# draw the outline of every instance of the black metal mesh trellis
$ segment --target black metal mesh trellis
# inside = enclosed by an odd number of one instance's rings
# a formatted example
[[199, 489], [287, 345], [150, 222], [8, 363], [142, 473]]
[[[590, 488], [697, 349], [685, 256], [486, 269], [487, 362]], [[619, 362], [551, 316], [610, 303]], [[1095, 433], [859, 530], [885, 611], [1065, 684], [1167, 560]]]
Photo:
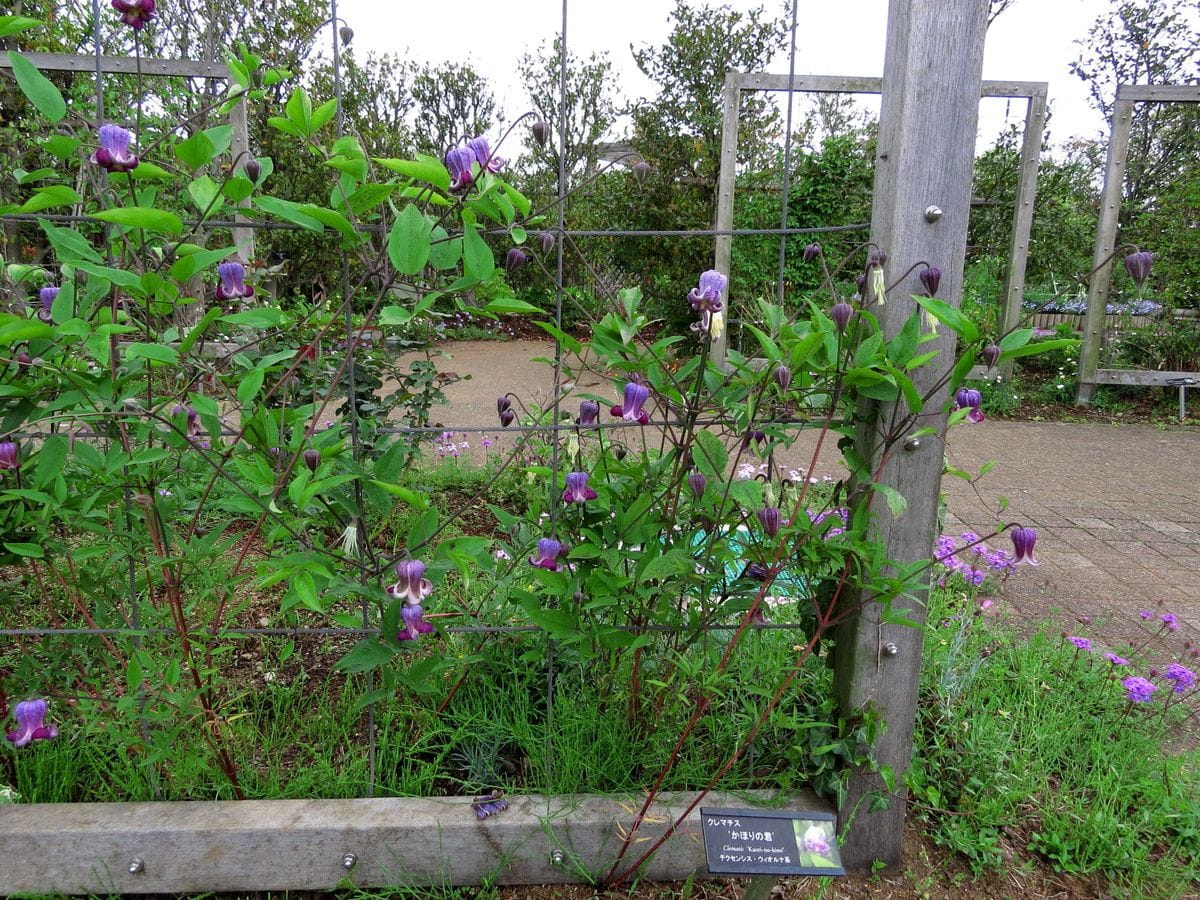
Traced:
[[[793, 145], [791, 91], [788, 93], [780, 228], [740, 229], [571, 229], [566, 222], [565, 126], [557, 129], [559, 166], [554, 231], [556, 235], [554, 320], [557, 328], [563, 327], [564, 271], [569, 238], [711, 239], [722, 236], [760, 236], [780, 238], [778, 296], [782, 296], [788, 237], [865, 230], [866, 224], [804, 228], [787, 228], [788, 183]], [[128, 590], [128, 627], [0, 627], [0, 635], [12, 638], [124, 637], [134, 646], [144, 638], [176, 635], [174, 629], [141, 627], [138, 619], [139, 593], [131, 556]], [[361, 626], [299, 627], [247, 627], [222, 629], [222, 638], [258, 636], [297, 637], [357, 637], [379, 633], [372, 624], [369, 601], [360, 600]], [[564, 365], [562, 342], [556, 341], [552, 390], [552, 422], [511, 428], [512, 433], [551, 434], [551, 485], [560, 482], [562, 471], [558, 437], [573, 426], [560, 424], [559, 408]], [[332, 43], [334, 92], [338, 105], [336, 127], [339, 137], [343, 134], [342, 94], [344, 87], [338, 30], [341, 23], [337, 0], [330, 0], [328, 21]], [[303, 226], [282, 222], [260, 222], [239, 217], [235, 219], [184, 219], [184, 227], [301, 231]], [[98, 120], [103, 122], [103, 81], [105, 73], [101, 62], [100, 1], [93, 0], [96, 111]], [[562, 0], [559, 117], [566, 116], [569, 0]], [[372, 794], [376, 784], [377, 732], [373, 706], [367, 706], [366, 735], [368, 780], [363, 792]], [[449, 634], [519, 635], [541, 632], [533, 626], [466, 625], [444, 628]], [[344, 258], [338, 278], [346, 335], [354, 334], [350, 298], [354, 290], [348, 258]], [[54, 213], [4, 215], [3, 220], [17, 222], [97, 223], [89, 216]], [[356, 462], [365, 453], [361, 425], [355, 403], [345, 405], [351, 455]], [[555, 701], [555, 644], [548, 639], [545, 665], [547, 714], [553, 721]], [[343, 367], [350, 397], [357, 395], [359, 341], [349, 340]], [[443, 426], [380, 427], [378, 433], [428, 435], [444, 430]], [[797, 3], [793, 0], [791, 14], [789, 76], [794, 75]], [[355, 514], [360, 530], [365, 529], [367, 514], [360, 485], [356, 484]], [[361, 561], [358, 566], [361, 585], [378, 576]], [[795, 629], [801, 623], [781, 622], [762, 625], [767, 629]], [[617, 421], [597, 426], [604, 430], [639, 427]], [[671, 632], [668, 626], [639, 625], [640, 632]], [[356, 230], [381, 233], [383, 226], [355, 224]], [[495, 430], [468, 426], [455, 426], [453, 431], [480, 432]], [[549, 772], [553, 753], [547, 745], [545, 766]], [[807, 423], [795, 419], [779, 424], [800, 427]], [[95, 433], [79, 435], [79, 439], [90, 440], [104, 437]], [[551, 517], [559, 515], [558, 502], [551, 503]], [[708, 630], [728, 630], [727, 625], [710, 625]], [[126, 516], [132, 501], [126, 489]], [[36, 441], [47, 434], [24, 434]], [[375, 686], [368, 674], [367, 692]], [[654, 424], [680, 424], [667, 419]]]

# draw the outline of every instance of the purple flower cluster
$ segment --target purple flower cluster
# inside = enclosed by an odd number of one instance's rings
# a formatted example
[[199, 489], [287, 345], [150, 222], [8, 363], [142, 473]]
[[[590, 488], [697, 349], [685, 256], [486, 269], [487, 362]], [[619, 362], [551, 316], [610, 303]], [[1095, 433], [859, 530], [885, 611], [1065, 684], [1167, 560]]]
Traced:
[[470, 444], [468, 440], [456, 441], [454, 431], [443, 431], [435, 440], [435, 452], [438, 457], [450, 457], [455, 459], [459, 458], [461, 450], [469, 449]]
[[1178, 663], [1171, 663], [1162, 671], [1162, 678], [1173, 683], [1173, 693], [1182, 693], [1191, 688], [1195, 684], [1196, 676], [1195, 672]]
[[989, 575], [1006, 576], [1015, 570], [1017, 559], [1005, 550], [987, 547], [974, 532], [967, 531], [961, 534], [962, 546], [958, 544], [959, 539], [951, 535], [941, 535], [935, 544], [934, 558], [952, 573], [957, 573], [968, 583], [974, 586], [981, 586]]
[[465, 146], [450, 148], [445, 157], [445, 165], [451, 177], [450, 190], [456, 193], [467, 191], [474, 183], [476, 176], [473, 166], [478, 165], [480, 174], [487, 172], [496, 173], [503, 167], [505, 160], [493, 155], [486, 139], [481, 136], [469, 140]]
[[1130, 703], [1148, 703], [1152, 698], [1152, 694], [1158, 688], [1155, 684], [1144, 678], [1137, 676], [1131, 676], [1122, 680], [1121, 684], [1126, 689], [1126, 697]]

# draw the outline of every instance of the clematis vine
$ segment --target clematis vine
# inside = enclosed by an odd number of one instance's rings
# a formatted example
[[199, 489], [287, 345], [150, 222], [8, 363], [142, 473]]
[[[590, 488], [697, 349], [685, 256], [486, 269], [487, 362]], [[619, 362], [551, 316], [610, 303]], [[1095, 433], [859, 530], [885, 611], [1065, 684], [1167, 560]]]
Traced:
[[692, 471], [686, 476], [686, 481], [694, 496], [698, 499], [704, 495], [707, 485], [707, 478], [700, 471]]
[[584, 472], [571, 472], [566, 477], [566, 487], [562, 493], [562, 500], [569, 503], [584, 502], [597, 498], [597, 492], [587, 485], [589, 474]]
[[1011, 534], [1014, 550], [1014, 565], [1024, 563], [1035, 566], [1040, 565], [1033, 554], [1037, 536], [1036, 530], [1030, 527], [1018, 526], [1013, 529]]
[[52, 321], [52, 307], [53, 303], [60, 291], [60, 287], [50, 286], [39, 289], [39, 299], [40, 307], [37, 312], [37, 317], [42, 321], [48, 323]]
[[222, 301], [233, 299], [247, 298], [254, 295], [254, 289], [244, 283], [245, 269], [240, 262], [226, 262], [218, 265], [218, 273], [220, 281], [215, 292], [216, 299]]
[[138, 157], [130, 152], [129, 148], [133, 136], [132, 132], [114, 124], [103, 124], [98, 131], [98, 149], [90, 156], [90, 161], [111, 173], [120, 172], [128, 172], [136, 168], [139, 163]]
[[961, 388], [955, 393], [955, 410], [968, 409], [966, 420], [972, 423], [978, 423], [985, 420], [985, 416], [981, 409], [982, 395], [977, 389]]
[[844, 332], [854, 314], [853, 306], [843, 301], [834, 305], [830, 311], [830, 316], [834, 323], [840, 333]]
[[536, 567], [546, 569], [550, 571], [557, 571], [566, 565], [559, 562], [558, 558], [562, 553], [564, 549], [561, 543], [553, 538], [543, 538], [538, 540], [536, 555], [529, 558], [530, 564]]
[[632, 381], [625, 385], [622, 403], [612, 407], [610, 411], [612, 415], [627, 421], [645, 425], [649, 423], [649, 415], [642, 409], [649, 396], [649, 389], [645, 386]]
[[148, 22], [154, 18], [156, 6], [156, 0], [111, 0], [111, 6], [121, 14], [121, 20], [136, 32], [140, 31]]
[[445, 157], [445, 164], [451, 177], [450, 192], [459, 193], [467, 191], [474, 184], [474, 175], [471, 167], [476, 160], [475, 153], [468, 147], [457, 147], [449, 149]]
[[17, 729], [6, 734], [7, 739], [17, 748], [26, 746], [35, 740], [45, 740], [57, 737], [59, 729], [53, 724], [46, 725], [45, 720], [48, 710], [48, 702], [44, 699], [34, 699], [18, 703], [14, 711], [14, 715], [17, 723]]
[[758, 511], [757, 516], [765, 534], [770, 538], [774, 538], [779, 532], [782, 522], [782, 517], [781, 510], [776, 507], [764, 507]]
[[500, 172], [506, 160], [492, 155], [487, 139], [481, 135], [468, 141], [467, 147], [471, 150], [474, 158], [480, 165], [481, 171], [495, 173]]

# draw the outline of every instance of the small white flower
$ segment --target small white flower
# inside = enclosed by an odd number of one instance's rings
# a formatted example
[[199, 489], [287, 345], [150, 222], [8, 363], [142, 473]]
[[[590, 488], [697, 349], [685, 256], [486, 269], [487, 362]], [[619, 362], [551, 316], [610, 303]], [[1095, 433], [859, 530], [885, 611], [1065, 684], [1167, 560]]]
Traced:
[[359, 536], [356, 524], [351, 523], [344, 530], [339, 540], [339, 547], [344, 555], [352, 557], [358, 556], [359, 552]]

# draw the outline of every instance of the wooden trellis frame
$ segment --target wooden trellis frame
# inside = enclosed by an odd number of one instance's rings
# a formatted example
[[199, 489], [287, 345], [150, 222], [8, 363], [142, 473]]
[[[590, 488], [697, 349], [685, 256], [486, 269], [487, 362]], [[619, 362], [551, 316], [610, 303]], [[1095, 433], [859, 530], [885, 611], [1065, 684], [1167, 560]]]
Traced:
[[1127, 162], [1135, 103], [1200, 102], [1200, 85], [1118, 85], [1110, 126], [1110, 137], [1093, 259], [1078, 370], [1076, 404], [1087, 404], [1093, 399], [1097, 385], [1110, 384], [1145, 386], [1179, 385], [1199, 377], [1196, 372], [1125, 369], [1099, 369], [1099, 358], [1103, 340], [1106, 311], [1113, 273], [1113, 252], [1117, 246], [1119, 216], [1123, 183]]
[[[1003, 333], [1016, 326], [1020, 319], [1042, 141], [1047, 109], [1048, 82], [982, 81], [981, 98], [1026, 99], [1026, 105], [1017, 193], [1015, 200], [999, 331]], [[883, 78], [874, 77], [802, 75], [790, 79], [785, 75], [729, 71], [726, 76], [723, 99], [723, 127], [715, 229], [725, 232], [733, 231], [733, 219], [740, 99], [743, 91], [880, 94], [883, 88]], [[715, 269], [730, 273], [732, 234], [720, 234], [716, 237]], [[727, 346], [727, 331], [714, 343], [713, 352], [717, 359], [724, 359]], [[984, 371], [981, 367], [972, 377], [983, 377]], [[1011, 362], [1004, 374], [1011, 372]]]

